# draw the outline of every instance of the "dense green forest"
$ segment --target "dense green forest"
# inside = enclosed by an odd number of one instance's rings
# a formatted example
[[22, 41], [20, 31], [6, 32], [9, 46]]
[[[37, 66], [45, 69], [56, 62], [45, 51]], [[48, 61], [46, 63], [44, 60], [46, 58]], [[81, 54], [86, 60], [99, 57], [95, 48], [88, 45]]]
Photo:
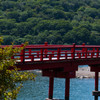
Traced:
[[11, 42], [14, 42], [16, 44], [20, 44], [26, 42], [24, 41], [29, 41], [30, 44], [42, 44], [46, 41], [50, 44], [70, 44], [74, 43], [78, 44], [82, 44], [83, 42], [87, 44], [100, 44], [100, 0], [0, 0], [0, 36], [3, 36], [4, 38], [4, 44], [11, 44]]

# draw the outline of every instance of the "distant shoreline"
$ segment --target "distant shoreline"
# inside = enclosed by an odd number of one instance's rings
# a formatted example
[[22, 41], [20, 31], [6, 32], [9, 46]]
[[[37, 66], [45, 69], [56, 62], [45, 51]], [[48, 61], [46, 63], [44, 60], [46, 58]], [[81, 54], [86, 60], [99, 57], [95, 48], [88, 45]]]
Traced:
[[[78, 71], [76, 71], [76, 78], [82, 79], [85, 78], [95, 78], [95, 73], [90, 71], [90, 67], [89, 66], [87, 67], [78, 67]], [[40, 70], [35, 70], [34, 73], [37, 73], [41, 75], [42, 73], [42, 71]], [[100, 78], [100, 75], [99, 76]]]
[[[79, 79], [88, 78], [94, 78], [95, 77], [95, 73], [90, 71], [90, 67], [89, 66], [87, 67], [79, 67], [77, 72], [76, 73], [76, 78], [81, 78]], [[100, 77], [100, 76], [99, 75], [99, 77]]]

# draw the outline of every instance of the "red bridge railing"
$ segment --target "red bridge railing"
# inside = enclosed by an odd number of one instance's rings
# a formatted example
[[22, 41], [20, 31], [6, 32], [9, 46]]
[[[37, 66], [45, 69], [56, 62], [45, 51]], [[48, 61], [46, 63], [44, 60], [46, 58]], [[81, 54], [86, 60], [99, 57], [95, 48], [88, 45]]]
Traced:
[[[16, 62], [29, 62], [44, 61], [62, 60], [66, 60], [81, 59], [90, 59], [94, 58], [95, 59], [100, 58], [100, 46], [94, 45], [84, 45], [86, 44], [80, 45], [74, 45], [76, 44], [70, 45], [48, 45], [46, 42], [45, 45], [30, 45], [26, 46], [24, 50], [23, 50], [19, 53], [14, 55], [12, 58], [12, 59], [16, 59]], [[22, 45], [14, 45], [14, 47], [22, 47]], [[1, 46], [4, 47], [6, 46]]]

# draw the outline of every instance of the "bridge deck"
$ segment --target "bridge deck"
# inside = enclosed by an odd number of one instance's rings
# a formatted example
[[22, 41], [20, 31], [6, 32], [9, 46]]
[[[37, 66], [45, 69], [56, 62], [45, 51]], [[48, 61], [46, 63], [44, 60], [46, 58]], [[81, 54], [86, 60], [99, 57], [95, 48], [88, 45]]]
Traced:
[[[19, 63], [17, 64], [22, 63], [25, 65], [25, 64], [30, 63], [34, 65], [35, 62], [40, 63], [45, 62], [45, 63], [56, 61], [54, 62], [66, 61], [67, 64], [67, 61], [74, 64], [75, 64], [78, 60], [78, 65], [80, 64], [84, 64], [80, 61], [83, 61], [85, 65], [86, 64], [90, 64], [94, 62], [94, 63], [98, 64], [100, 62], [97, 62], [100, 57], [100, 46], [94, 45], [84, 45], [86, 44], [80, 45], [74, 45], [76, 44], [70, 45], [48, 45], [46, 42], [45, 45], [30, 45], [26, 46], [24, 50], [23, 50], [19, 53], [16, 54], [11, 58], [14, 59]], [[14, 45], [13, 48], [17, 47], [21, 47], [24, 45]], [[6, 46], [2, 46], [3, 49]], [[35, 66], [36, 70], [38, 67], [36, 68]], [[73, 62], [74, 59], [74, 63]], [[41, 64], [40, 66], [42, 66]], [[57, 66], [59, 66], [58, 64]], [[48, 69], [48, 66], [47, 67]]]

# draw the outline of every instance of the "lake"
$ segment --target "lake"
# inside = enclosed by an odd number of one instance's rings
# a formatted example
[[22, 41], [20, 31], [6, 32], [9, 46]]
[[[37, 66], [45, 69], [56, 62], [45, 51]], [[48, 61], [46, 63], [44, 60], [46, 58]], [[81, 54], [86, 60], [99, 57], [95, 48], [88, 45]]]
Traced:
[[[24, 82], [23, 87], [18, 95], [18, 96], [17, 100], [46, 100], [44, 99], [48, 97], [49, 80], [49, 78], [47, 77], [42, 77], [41, 74], [37, 74], [39, 75], [36, 77], [35, 81], [28, 81]], [[73, 78], [75, 79], [71, 79], [70, 82], [70, 100], [94, 100], [94, 97], [92, 96], [92, 92], [94, 89], [94, 79], [90, 78], [91, 79], [81, 79]], [[54, 85], [54, 98], [64, 99], [65, 91], [65, 79], [57, 78], [55, 78]], [[100, 100], [100, 98], [98, 99]]]

